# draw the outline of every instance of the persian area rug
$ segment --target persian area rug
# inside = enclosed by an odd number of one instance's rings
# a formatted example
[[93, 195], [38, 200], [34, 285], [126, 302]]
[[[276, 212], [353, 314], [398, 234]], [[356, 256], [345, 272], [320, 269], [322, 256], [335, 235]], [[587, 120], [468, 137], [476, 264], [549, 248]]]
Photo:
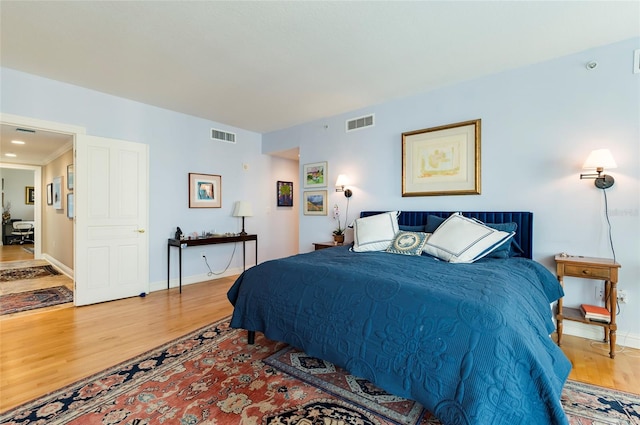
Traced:
[[65, 286], [55, 286], [57, 287], [45, 288], [23, 292], [13, 293], [0, 296], [0, 315], [8, 314], [68, 303], [73, 301], [73, 292]]
[[17, 280], [23, 280], [39, 278], [47, 276], [51, 276], [60, 275], [61, 273], [57, 271], [54, 267], [50, 265], [38, 266], [21, 268], [17, 268], [0, 270], [0, 282], [5, 282]]
[[[0, 415], [0, 424], [36, 424], [115, 425], [188, 424], [229, 425], [233, 424], [296, 425], [332, 424], [373, 425], [409, 424], [439, 424], [438, 420], [412, 402], [394, 397], [384, 398], [385, 392], [363, 381], [356, 384], [353, 391], [347, 390], [351, 378], [344, 372], [323, 361], [309, 357], [280, 343], [267, 340], [260, 334], [256, 334], [256, 344], [249, 346], [246, 341], [246, 332], [228, 329], [228, 319], [208, 326], [123, 363]], [[636, 424], [640, 418], [640, 397], [597, 387], [569, 382], [563, 393], [563, 401], [571, 424]]]

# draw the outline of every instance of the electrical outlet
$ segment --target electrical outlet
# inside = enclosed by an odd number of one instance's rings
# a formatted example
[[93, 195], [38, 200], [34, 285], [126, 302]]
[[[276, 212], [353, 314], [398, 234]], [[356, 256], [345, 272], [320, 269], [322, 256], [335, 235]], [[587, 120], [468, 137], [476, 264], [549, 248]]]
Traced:
[[617, 300], [621, 303], [627, 303], [628, 301], [628, 295], [626, 291], [624, 290], [618, 290], [617, 293]]
[[598, 300], [602, 300], [604, 297], [604, 288], [600, 285], [596, 285], [595, 288], [595, 298]]

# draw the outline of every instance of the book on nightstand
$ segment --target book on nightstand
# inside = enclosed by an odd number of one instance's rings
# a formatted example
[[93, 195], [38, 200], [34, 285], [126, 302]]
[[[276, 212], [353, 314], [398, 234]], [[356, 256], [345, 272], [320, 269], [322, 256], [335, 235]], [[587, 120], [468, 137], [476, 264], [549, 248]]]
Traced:
[[606, 308], [587, 304], [582, 304], [581, 307], [582, 312], [585, 318], [590, 320], [602, 322], [609, 323], [611, 318], [610, 313]]

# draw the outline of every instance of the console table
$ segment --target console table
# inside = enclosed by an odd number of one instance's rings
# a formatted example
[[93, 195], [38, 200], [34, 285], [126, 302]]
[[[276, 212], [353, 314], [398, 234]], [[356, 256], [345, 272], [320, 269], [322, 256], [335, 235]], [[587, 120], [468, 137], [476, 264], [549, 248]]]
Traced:
[[258, 240], [256, 234], [248, 234], [246, 235], [225, 236], [215, 237], [211, 237], [191, 239], [183, 239], [179, 240], [175, 239], [168, 239], [168, 260], [167, 289], [170, 289], [170, 267], [171, 247], [177, 247], [179, 254], [179, 289], [181, 294], [182, 284], [182, 249], [192, 246], [197, 246], [219, 244], [242, 242], [243, 248], [242, 252], [243, 258], [243, 271], [246, 267], [245, 256], [245, 245], [247, 241], [255, 241], [255, 250], [256, 266], [258, 259]]

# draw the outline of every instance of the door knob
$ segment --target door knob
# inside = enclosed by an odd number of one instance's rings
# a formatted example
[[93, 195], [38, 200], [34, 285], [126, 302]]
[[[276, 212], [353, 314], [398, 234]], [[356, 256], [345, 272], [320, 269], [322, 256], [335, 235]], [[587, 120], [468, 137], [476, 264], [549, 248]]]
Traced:
[[143, 229], [137, 229], [136, 231], [139, 233], [145, 233], [145, 230]]

